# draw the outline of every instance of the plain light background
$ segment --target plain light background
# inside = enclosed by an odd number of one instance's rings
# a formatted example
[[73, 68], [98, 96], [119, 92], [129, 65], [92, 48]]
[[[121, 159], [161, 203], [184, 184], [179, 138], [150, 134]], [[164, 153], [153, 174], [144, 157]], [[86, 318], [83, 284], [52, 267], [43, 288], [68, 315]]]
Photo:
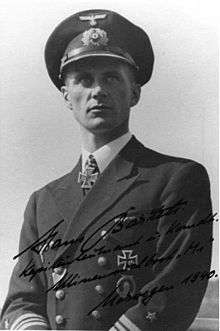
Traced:
[[[218, 46], [217, 25], [219, 8], [216, 1], [188, 0], [145, 0], [123, 1], [95, 0], [86, 1], [18, 0], [0, 0], [0, 38], [1, 58], [0, 62], [1, 152], [1, 162], [0, 167], [1, 187], [0, 266], [0, 308], [6, 296], [9, 278], [14, 264], [12, 257], [17, 254], [19, 234], [23, 219], [23, 212], [30, 194], [35, 190], [71, 170], [79, 157], [80, 149], [80, 140], [78, 127], [72, 117], [71, 112], [66, 109], [59, 91], [55, 88], [47, 75], [44, 60], [44, 48], [47, 38], [58, 23], [75, 12], [92, 8], [103, 8], [117, 11], [144, 29], [150, 35], [155, 55], [155, 66], [151, 81], [143, 87], [141, 101], [132, 111], [130, 129], [146, 146], [168, 154], [190, 158], [202, 163], [207, 169], [210, 177], [214, 212], [218, 210], [218, 143], [217, 139], [218, 127]], [[216, 222], [212, 268], [218, 268], [217, 240], [218, 236]]]

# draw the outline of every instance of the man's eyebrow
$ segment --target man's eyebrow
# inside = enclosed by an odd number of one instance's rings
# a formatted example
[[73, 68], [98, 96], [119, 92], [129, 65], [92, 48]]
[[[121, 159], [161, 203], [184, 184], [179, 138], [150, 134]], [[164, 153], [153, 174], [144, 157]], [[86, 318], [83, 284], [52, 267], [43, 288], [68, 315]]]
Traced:
[[[72, 77], [75, 81], [79, 79], [80, 77], [89, 76], [90, 74], [90, 72], [88, 71], [82, 70], [79, 70], [75, 71], [74, 75]], [[71, 78], [71, 73], [70, 76]]]
[[90, 74], [90, 71], [87, 71], [83, 69], [80, 70], [80, 69], [76, 71], [76, 76], [81, 75], [86, 75]]
[[111, 74], [118, 75], [119, 77], [120, 73], [117, 71], [119, 70], [111, 69], [113, 70], [109, 70], [103, 73], [106, 74]]

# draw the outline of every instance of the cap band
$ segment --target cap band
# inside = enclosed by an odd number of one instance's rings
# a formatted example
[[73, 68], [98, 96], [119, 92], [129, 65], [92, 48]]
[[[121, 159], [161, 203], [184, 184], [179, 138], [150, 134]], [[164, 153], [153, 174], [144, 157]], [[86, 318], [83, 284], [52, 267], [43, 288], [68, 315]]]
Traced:
[[83, 58], [93, 56], [106, 56], [118, 58], [125, 61], [129, 63], [137, 69], [139, 69], [138, 68], [133, 59], [127, 52], [123, 52], [119, 47], [109, 47], [105, 49], [101, 48], [102, 49], [91, 49], [89, 52], [87, 47], [83, 47], [76, 49], [72, 49], [71, 51], [64, 55], [64, 56], [61, 60], [60, 73], [62, 73], [63, 68], [68, 64], [81, 58]]

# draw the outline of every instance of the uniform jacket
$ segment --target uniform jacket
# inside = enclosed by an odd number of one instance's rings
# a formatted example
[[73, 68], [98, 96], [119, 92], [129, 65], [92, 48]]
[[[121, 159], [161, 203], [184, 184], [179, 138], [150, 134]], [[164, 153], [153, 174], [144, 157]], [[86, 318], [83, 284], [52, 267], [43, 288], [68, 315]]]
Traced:
[[81, 169], [81, 159], [72, 171], [63, 177], [52, 182], [32, 194], [26, 209], [20, 239], [19, 256], [11, 278], [8, 294], [2, 312], [2, 327], [16, 329], [51, 329], [131, 331], [178, 331], [187, 330], [198, 312], [209, 278], [214, 275], [210, 272], [210, 265], [212, 238], [212, 216], [208, 175], [203, 166], [193, 161], [163, 155], [145, 147], [134, 136], [102, 173], [91, 190], [85, 196], [78, 182], [78, 174]]

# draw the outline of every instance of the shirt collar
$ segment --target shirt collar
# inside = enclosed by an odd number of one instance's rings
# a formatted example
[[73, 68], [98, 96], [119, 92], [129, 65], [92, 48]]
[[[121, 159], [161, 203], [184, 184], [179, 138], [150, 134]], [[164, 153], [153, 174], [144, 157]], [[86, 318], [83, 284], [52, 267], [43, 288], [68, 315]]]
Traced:
[[130, 132], [127, 132], [127, 133], [114, 140], [110, 142], [93, 152], [93, 153], [89, 152], [82, 147], [82, 170], [84, 170], [85, 164], [88, 157], [91, 154], [95, 157], [100, 173], [102, 173], [108, 165], [115, 157], [126, 144], [128, 143], [132, 136]]

